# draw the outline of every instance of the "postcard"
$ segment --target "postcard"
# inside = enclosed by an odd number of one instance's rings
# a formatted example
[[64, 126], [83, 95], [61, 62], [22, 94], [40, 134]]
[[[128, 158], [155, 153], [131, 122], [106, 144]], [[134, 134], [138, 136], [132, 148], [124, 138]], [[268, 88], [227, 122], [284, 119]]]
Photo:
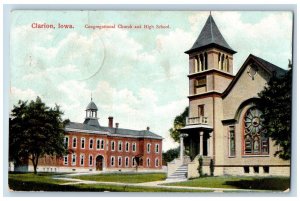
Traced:
[[182, 11], [46, 10], [13, 10], [11, 14], [10, 32], [9, 145], [9, 163], [8, 183], [10, 191], [104, 192], [289, 192], [291, 173], [291, 104], [293, 59], [292, 55], [293, 33], [293, 11]]

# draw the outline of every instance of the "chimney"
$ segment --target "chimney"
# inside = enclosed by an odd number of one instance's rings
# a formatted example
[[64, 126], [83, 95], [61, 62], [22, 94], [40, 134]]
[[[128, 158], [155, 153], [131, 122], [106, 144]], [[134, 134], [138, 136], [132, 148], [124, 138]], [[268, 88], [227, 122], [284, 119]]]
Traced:
[[147, 127], [147, 131], [151, 130], [150, 129], [150, 127]]
[[115, 123], [115, 128], [118, 128], [119, 127], [119, 123]]
[[111, 128], [113, 127], [113, 117], [111, 115], [109, 118], [108, 116], [108, 121], [109, 119], [108, 123], [108, 127]]

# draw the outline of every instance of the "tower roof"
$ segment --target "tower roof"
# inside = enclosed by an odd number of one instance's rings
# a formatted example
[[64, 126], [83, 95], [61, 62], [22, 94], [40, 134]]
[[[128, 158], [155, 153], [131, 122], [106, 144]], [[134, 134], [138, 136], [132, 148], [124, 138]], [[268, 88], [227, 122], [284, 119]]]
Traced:
[[86, 109], [87, 110], [98, 110], [98, 109], [95, 103], [91, 100], [91, 101], [88, 105]]
[[184, 52], [188, 54], [201, 49], [214, 46], [229, 52], [233, 54], [236, 53], [228, 44], [225, 40], [217, 26], [211, 14], [209, 16], [200, 34], [197, 39], [193, 45], [191, 49], [187, 50], [188, 51]]

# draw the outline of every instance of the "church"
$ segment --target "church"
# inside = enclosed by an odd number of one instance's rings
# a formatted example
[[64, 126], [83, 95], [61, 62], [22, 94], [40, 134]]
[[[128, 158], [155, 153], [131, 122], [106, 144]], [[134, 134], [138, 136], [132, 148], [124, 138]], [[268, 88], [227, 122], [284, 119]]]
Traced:
[[181, 129], [180, 142], [180, 157], [169, 163], [168, 164], [168, 178], [173, 179], [177, 178], [182, 179], [198, 177], [199, 158], [202, 157], [204, 174], [210, 175], [210, 164], [214, 162], [214, 175], [249, 175], [262, 176], [279, 175], [290, 176], [290, 161], [285, 161], [273, 155], [280, 147], [274, 146], [274, 142], [266, 136], [266, 131], [263, 125], [262, 113], [259, 107], [259, 99], [257, 94], [264, 88], [272, 75], [280, 76], [285, 74], [285, 70], [261, 58], [250, 54], [239, 70], [236, 75], [233, 75], [233, 61], [236, 51], [231, 48], [222, 35], [215, 22], [211, 14], [210, 14], [199, 36], [190, 49], [185, 52], [189, 57], [189, 68], [188, 72], [189, 88], [189, 115], [186, 121], [186, 125]]

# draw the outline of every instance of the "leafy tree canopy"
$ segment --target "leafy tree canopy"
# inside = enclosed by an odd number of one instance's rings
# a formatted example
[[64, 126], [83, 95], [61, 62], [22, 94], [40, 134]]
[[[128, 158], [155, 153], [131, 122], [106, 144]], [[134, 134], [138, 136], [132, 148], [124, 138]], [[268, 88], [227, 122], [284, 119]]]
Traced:
[[173, 128], [170, 128], [169, 131], [170, 135], [174, 140], [175, 142], [179, 142], [179, 138], [180, 132], [179, 130], [186, 125], [186, 117], [188, 117], [188, 113], [189, 109], [187, 106], [184, 111], [179, 115], [175, 117], [173, 125]]
[[34, 173], [36, 173], [39, 158], [40, 158], [46, 155], [57, 156], [59, 157], [67, 153], [64, 143], [64, 128], [68, 120], [63, 121], [62, 118], [63, 113], [60, 109], [58, 105], [52, 108], [46, 106], [38, 96], [35, 101], [19, 101], [17, 106], [15, 106], [11, 112], [11, 117], [9, 123], [9, 156], [10, 160], [14, 160], [18, 164], [30, 159], [34, 167]]
[[178, 146], [177, 148], [171, 149], [170, 149], [167, 151], [162, 153], [162, 155], [163, 161], [167, 163], [167, 162], [171, 162], [172, 161], [176, 158], [178, 158], [180, 149]]
[[275, 156], [279, 156], [281, 158], [285, 160], [289, 160], [291, 156], [291, 105], [292, 101], [291, 97], [292, 87], [292, 70], [291, 68], [284, 76], [280, 77], [273, 75], [270, 79], [267, 85], [262, 92], [258, 94], [261, 99], [261, 105], [263, 113], [264, 123], [266, 129], [269, 136], [275, 141], [275, 145], [279, 145], [281, 148], [280, 150], [275, 152]]

